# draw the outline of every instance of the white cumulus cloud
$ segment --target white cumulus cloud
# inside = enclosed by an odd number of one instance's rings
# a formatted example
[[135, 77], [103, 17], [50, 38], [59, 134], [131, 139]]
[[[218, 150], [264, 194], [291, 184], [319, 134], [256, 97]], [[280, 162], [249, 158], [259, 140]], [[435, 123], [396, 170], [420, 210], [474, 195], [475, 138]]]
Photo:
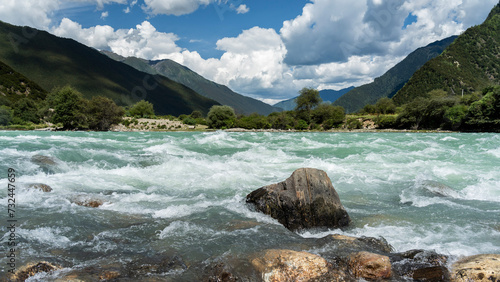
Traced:
[[25, 25], [41, 29], [48, 29], [52, 22], [51, 15], [54, 11], [58, 10], [60, 6], [59, 0], [48, 0], [44, 1], [34, 0], [25, 0], [21, 1], [17, 0], [2, 0], [0, 3], [0, 20], [17, 25]]
[[238, 6], [238, 8], [236, 8], [237, 15], [238, 14], [244, 14], [249, 12], [250, 10], [245, 4], [240, 4], [242, 5]]
[[159, 32], [147, 20], [132, 29], [120, 29], [115, 31], [112, 27], [107, 25], [88, 28], [84, 28], [79, 24], [64, 17], [59, 26], [51, 30], [55, 35], [68, 38], [72, 38], [87, 45], [98, 49], [109, 50], [126, 57], [132, 56], [149, 59], [160, 59], [171, 53], [177, 53], [181, 51], [181, 48], [177, 46], [175, 42], [179, 39], [176, 34]]
[[189, 14], [195, 11], [201, 6], [205, 6], [211, 3], [213, 0], [144, 0], [145, 6], [142, 8], [147, 12], [154, 15], [162, 14], [169, 15], [174, 15], [178, 16], [182, 15]]

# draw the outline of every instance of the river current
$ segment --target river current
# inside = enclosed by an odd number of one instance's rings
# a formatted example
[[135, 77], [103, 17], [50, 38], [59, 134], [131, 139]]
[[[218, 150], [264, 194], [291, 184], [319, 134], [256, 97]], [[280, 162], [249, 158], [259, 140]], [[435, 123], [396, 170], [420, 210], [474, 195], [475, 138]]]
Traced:
[[[64, 266], [48, 280], [71, 270], [115, 262], [125, 263], [160, 253], [179, 256], [188, 268], [161, 274], [172, 280], [191, 280], [205, 266], [221, 257], [241, 257], [263, 249], [295, 246], [306, 238], [320, 238], [330, 234], [383, 237], [399, 252], [415, 249], [433, 250], [456, 259], [462, 256], [489, 253], [500, 253], [500, 134], [420, 133], [260, 133], [198, 132], [38, 132], [0, 131], [0, 218], [2, 226], [9, 226], [8, 220], [15, 218], [16, 266], [35, 261], [49, 261]], [[314, 230], [298, 233], [288, 231], [274, 219], [254, 211], [245, 204], [245, 195], [260, 187], [285, 180], [296, 168], [309, 167], [325, 170], [330, 178], [352, 220], [351, 227], [341, 230]], [[8, 168], [15, 169], [15, 195], [8, 195]], [[11, 231], [3, 227], [0, 242], [3, 250], [7, 250]], [[102, 205], [96, 208], [77, 205], [78, 199], [103, 201]], [[0, 259], [0, 277], [7, 274], [9, 258], [3, 255]], [[54, 190], [47, 192], [27, 188], [32, 183], [44, 183]], [[15, 217], [9, 216], [8, 198], [15, 198]], [[41, 156], [48, 156], [49, 163], [37, 161]], [[322, 251], [312, 248], [306, 250], [317, 254]]]

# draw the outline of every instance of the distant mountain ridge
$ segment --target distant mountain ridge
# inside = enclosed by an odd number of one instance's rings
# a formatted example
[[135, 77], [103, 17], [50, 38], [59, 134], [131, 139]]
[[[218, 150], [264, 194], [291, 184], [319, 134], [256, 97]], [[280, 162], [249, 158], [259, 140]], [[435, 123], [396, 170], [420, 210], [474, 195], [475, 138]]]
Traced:
[[461, 35], [439, 56], [429, 61], [419, 70], [414, 74], [408, 82], [392, 99], [398, 104], [402, 104], [407, 103], [419, 97], [427, 97], [428, 93], [433, 90], [440, 89], [445, 91], [450, 95], [456, 95], [467, 94], [479, 91], [488, 86], [500, 83], [500, 1], [492, 10], [486, 20], [480, 25], [469, 28]]
[[234, 108], [236, 113], [245, 114], [258, 113], [264, 115], [281, 110], [263, 102], [237, 93], [225, 86], [206, 79], [197, 73], [187, 67], [168, 59], [155, 61], [151, 61], [133, 57], [124, 57], [108, 51], [100, 51], [115, 60], [122, 62], [144, 72], [162, 75], [177, 82], [187, 86], [194, 90], [199, 94], [214, 100], [224, 105], [228, 105]]
[[[320, 92], [320, 97], [322, 98], [323, 102], [327, 102], [332, 103], [334, 102], [342, 96], [354, 88], [352, 85], [351, 87], [339, 90], [328, 90], [330, 89], [318, 91]], [[296, 105], [296, 101], [297, 97], [294, 97], [294, 98], [276, 103], [274, 106], [275, 107], [281, 108], [286, 111], [290, 111], [295, 109]]]
[[193, 90], [181, 84], [162, 76], [145, 73], [127, 65], [113, 60], [94, 49], [79, 43], [74, 40], [57, 37], [47, 32], [27, 27], [14, 26], [0, 21], [0, 60], [39, 85], [44, 89], [49, 91], [56, 87], [70, 85], [83, 94], [86, 99], [98, 95], [110, 98], [120, 105], [130, 105], [142, 99], [150, 101], [154, 106], [156, 113], [161, 115], [170, 114], [174, 115], [189, 114], [196, 109], [206, 114], [211, 106], [220, 104], [213, 100], [202, 96]]
[[431, 59], [436, 57], [442, 53], [458, 36], [454, 36], [432, 43], [424, 47], [419, 48], [410, 54], [404, 59], [381, 76], [377, 78], [371, 83], [357, 87], [341, 97], [333, 104], [344, 107], [347, 113], [351, 113], [359, 111], [366, 105], [371, 104], [375, 104], [380, 98], [387, 97], [391, 98], [399, 91], [418, 69]]

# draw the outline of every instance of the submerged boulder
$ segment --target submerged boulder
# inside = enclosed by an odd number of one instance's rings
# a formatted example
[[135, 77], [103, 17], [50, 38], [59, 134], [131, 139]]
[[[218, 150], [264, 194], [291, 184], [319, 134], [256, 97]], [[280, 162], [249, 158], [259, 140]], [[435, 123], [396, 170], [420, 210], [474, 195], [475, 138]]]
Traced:
[[86, 207], [90, 207], [95, 208], [99, 207], [104, 204], [104, 201], [102, 199], [96, 198], [91, 197], [87, 195], [79, 195], [74, 198], [71, 201], [77, 205]]
[[471, 281], [500, 281], [500, 254], [485, 254], [483, 255], [478, 255], [466, 257], [460, 260], [453, 264], [452, 269], [452, 281], [460, 282]]
[[52, 188], [48, 185], [40, 183], [32, 183], [27, 185], [27, 188], [31, 189], [35, 189], [44, 192], [51, 192], [52, 190]]
[[310, 168], [302, 168], [295, 171], [289, 178], [282, 182], [265, 186], [254, 191], [248, 195], [246, 199], [247, 203], [253, 204], [258, 210], [276, 219], [287, 228], [293, 231], [310, 228], [337, 228], [347, 226], [350, 221], [349, 215], [341, 203], [338, 195], [326, 173], [321, 170]]
[[31, 162], [37, 165], [41, 168], [43, 172], [50, 174], [57, 172], [58, 168], [57, 168], [60, 162], [57, 158], [48, 156], [41, 155], [37, 154], [38, 155], [33, 155], [31, 158]]

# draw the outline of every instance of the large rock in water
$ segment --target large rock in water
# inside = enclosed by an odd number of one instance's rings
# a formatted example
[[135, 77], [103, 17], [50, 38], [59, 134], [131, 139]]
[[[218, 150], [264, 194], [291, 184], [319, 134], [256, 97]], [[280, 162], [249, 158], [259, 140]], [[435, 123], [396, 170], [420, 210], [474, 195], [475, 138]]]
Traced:
[[339, 197], [326, 173], [321, 170], [310, 168], [302, 168], [297, 170], [285, 181], [260, 188], [247, 195], [246, 202], [254, 205], [260, 211], [276, 219], [287, 228], [293, 231], [310, 228], [337, 228], [347, 226], [350, 221], [348, 214], [341, 203]]

